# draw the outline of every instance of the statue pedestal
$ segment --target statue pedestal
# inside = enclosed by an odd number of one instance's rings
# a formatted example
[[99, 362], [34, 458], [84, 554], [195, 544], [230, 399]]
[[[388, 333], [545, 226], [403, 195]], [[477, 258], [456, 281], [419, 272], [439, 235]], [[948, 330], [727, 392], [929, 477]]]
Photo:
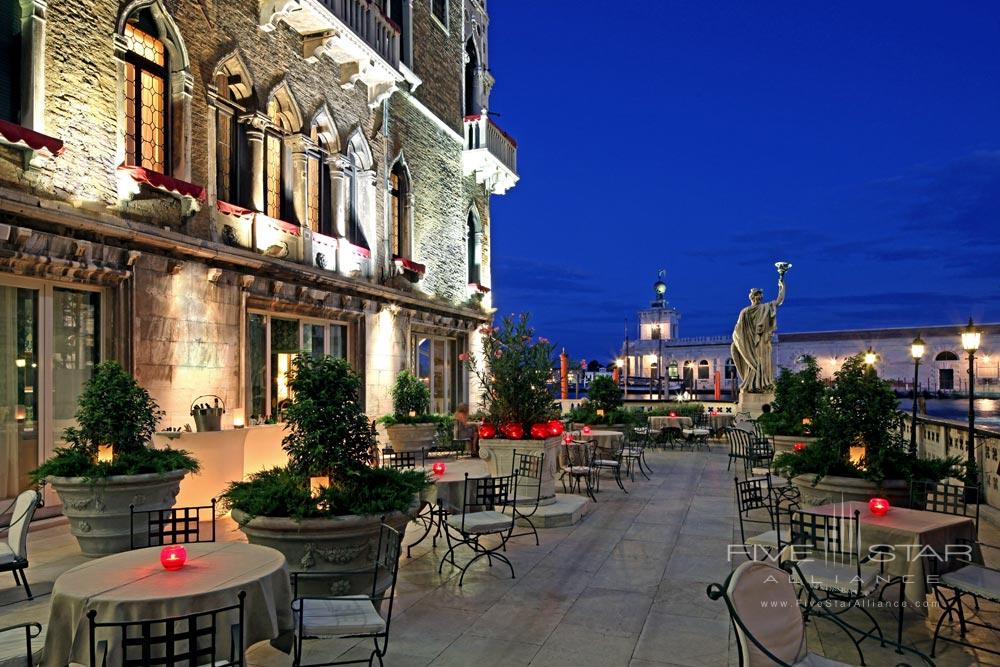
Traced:
[[757, 393], [741, 392], [737, 406], [737, 412], [746, 412], [750, 414], [751, 418], [755, 419], [763, 413], [762, 407], [766, 404], [774, 403], [774, 392]]

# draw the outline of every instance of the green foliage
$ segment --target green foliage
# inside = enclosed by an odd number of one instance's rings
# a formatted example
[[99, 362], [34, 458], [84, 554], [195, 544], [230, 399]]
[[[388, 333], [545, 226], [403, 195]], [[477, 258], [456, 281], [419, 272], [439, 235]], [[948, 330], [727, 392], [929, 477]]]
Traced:
[[248, 480], [232, 482], [221, 497], [222, 505], [228, 509], [238, 509], [251, 517], [287, 517], [298, 519], [348, 515], [367, 515], [407, 510], [420, 490], [433, 483], [422, 470], [400, 470], [384, 468], [365, 468], [353, 476], [323, 489], [317, 498], [312, 495], [308, 478], [289, 468], [280, 467], [252, 474]]
[[426, 418], [430, 408], [430, 392], [428, 386], [419, 378], [408, 370], [403, 370], [397, 376], [392, 391], [394, 414], [395, 419], [407, 418], [414, 419], [410, 415], [411, 411], [415, 413], [415, 417], [423, 422], [429, 421]]
[[[92, 376], [86, 383], [78, 399], [78, 407], [75, 417], [77, 426], [64, 429], [63, 438], [68, 444], [55, 450], [54, 455], [30, 474], [33, 483], [38, 484], [49, 476], [80, 477], [96, 482], [108, 476], [171, 472], [175, 470], [198, 471], [199, 463], [184, 450], [149, 448], [149, 442], [163, 413], [147, 391], [116, 361], [106, 361], [97, 365]], [[112, 461], [97, 463], [99, 445], [112, 445]]]
[[[804, 451], [784, 453], [774, 458], [774, 468], [787, 475], [815, 474], [817, 479], [826, 475], [860, 477], [879, 483], [887, 479], [922, 479], [939, 480], [958, 473], [959, 458], [939, 459], [935, 458], [919, 459], [909, 456], [900, 429], [902, 418], [892, 386], [864, 363], [860, 354], [846, 360], [828, 389], [821, 393], [812, 425], [817, 441], [808, 445]], [[858, 466], [850, 461], [850, 447], [864, 445], [866, 454]]]
[[671, 404], [667, 407], [660, 407], [646, 413], [647, 416], [668, 416], [671, 412], [678, 416], [689, 417], [693, 419], [705, 412], [705, 408], [702, 403], [694, 402], [677, 402]]
[[623, 424], [630, 425], [637, 424], [641, 419], [641, 413], [621, 407], [606, 410], [603, 416], [596, 415], [596, 405], [589, 400], [585, 400], [572, 409], [567, 413], [566, 418], [572, 422], [593, 425], [602, 425]]
[[623, 402], [622, 397], [622, 391], [617, 384], [613, 380], [611, 376], [605, 375], [598, 375], [592, 380], [588, 389], [588, 402], [592, 404], [596, 409], [613, 410], [621, 406]]
[[528, 324], [528, 314], [522, 314], [516, 318], [512, 315], [503, 318], [500, 327], [485, 327], [481, 330], [483, 351], [481, 360], [469, 354], [467, 360], [483, 388], [482, 403], [489, 422], [496, 424], [515, 423], [525, 425], [546, 421], [558, 414], [555, 401], [547, 387], [552, 371], [551, 361], [553, 346], [546, 338], [533, 339], [534, 331]]
[[290, 459], [290, 467], [305, 478], [311, 475], [325, 475], [341, 480], [365, 470], [374, 460], [376, 437], [374, 426], [363, 412], [360, 401], [360, 380], [346, 361], [328, 355], [316, 358], [309, 355], [296, 355], [288, 376], [288, 385], [292, 395], [284, 410], [287, 433], [282, 444]]
[[758, 419], [766, 433], [797, 436], [810, 434], [812, 429], [803, 425], [803, 419], [814, 420], [818, 412], [826, 387], [820, 376], [820, 369], [814, 358], [808, 355], [803, 358], [804, 368], [798, 371], [792, 371], [786, 368], [782, 368], [775, 383], [775, 400], [771, 403], [772, 411], [761, 415]]

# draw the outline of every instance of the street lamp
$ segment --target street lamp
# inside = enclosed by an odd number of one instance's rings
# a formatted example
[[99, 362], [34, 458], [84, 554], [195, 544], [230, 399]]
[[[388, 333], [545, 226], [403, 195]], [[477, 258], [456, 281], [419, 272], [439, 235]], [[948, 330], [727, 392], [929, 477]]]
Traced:
[[962, 348], [968, 353], [969, 366], [968, 371], [968, 391], [969, 395], [967, 453], [967, 473], [966, 485], [979, 489], [979, 478], [976, 470], [975, 441], [975, 421], [974, 400], [975, 376], [974, 367], [975, 353], [979, 349], [981, 341], [981, 332], [977, 330], [971, 317], [968, 326], [961, 333]]
[[864, 356], [864, 362], [869, 368], [873, 368], [878, 359], [877, 355], [870, 346]]
[[911, 426], [911, 432], [909, 452], [911, 457], [916, 457], [917, 449], [916, 435], [917, 425], [917, 414], [918, 400], [917, 396], [919, 377], [919, 365], [926, 348], [923, 340], [918, 335], [911, 344], [910, 350], [911, 356], [914, 361], [914, 371], [913, 394]]

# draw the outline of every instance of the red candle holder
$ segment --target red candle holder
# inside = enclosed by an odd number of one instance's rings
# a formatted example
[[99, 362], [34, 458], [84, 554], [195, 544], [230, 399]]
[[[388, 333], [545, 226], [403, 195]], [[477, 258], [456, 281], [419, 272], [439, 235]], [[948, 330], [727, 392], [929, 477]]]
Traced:
[[877, 516], [884, 516], [890, 510], [890, 502], [885, 498], [874, 497], [868, 503], [871, 513]]
[[551, 435], [556, 436], [560, 435], [564, 432], [564, 427], [563, 423], [559, 420], [552, 420], [548, 422], [549, 427], [549, 431]]
[[175, 571], [181, 569], [185, 564], [187, 555], [186, 548], [182, 545], [170, 545], [162, 548], [160, 554], [160, 561], [162, 566], [169, 571]]
[[585, 435], [590, 435], [592, 431], [591, 427], [589, 426], [584, 426], [582, 429], [582, 433]]
[[571, 434], [570, 433], [566, 433], [563, 437], [563, 442], [568, 445], [572, 443], [573, 442], [573, 438]]
[[434, 474], [439, 476], [444, 474], [446, 471], [446, 463], [439, 461], [432, 464], [432, 470]]
[[806, 444], [802, 442], [796, 442], [793, 446], [793, 450], [796, 452], [800, 452], [805, 450], [806, 448]]
[[678, 415], [675, 414], [677, 413], [672, 411], [669, 413], [669, 417], [674, 418]]

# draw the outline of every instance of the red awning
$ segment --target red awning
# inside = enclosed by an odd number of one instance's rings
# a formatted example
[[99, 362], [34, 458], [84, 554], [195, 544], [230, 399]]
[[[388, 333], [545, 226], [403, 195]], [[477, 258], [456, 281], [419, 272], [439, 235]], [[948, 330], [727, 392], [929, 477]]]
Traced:
[[483, 285], [477, 282], [468, 283], [470, 287], [484, 294], [488, 293], [490, 292], [490, 288]]
[[44, 150], [55, 156], [62, 154], [65, 148], [63, 141], [20, 126], [8, 121], [0, 119], [0, 136], [8, 143], [26, 147], [35, 150]]
[[254, 212], [254, 218], [255, 222], [260, 221], [264, 222], [290, 235], [297, 236], [301, 236], [301, 228], [297, 225], [272, 217], [260, 212]]
[[423, 274], [426, 272], [426, 266], [401, 256], [394, 256], [393, 259], [394, 263], [398, 266], [414, 273]]
[[342, 241], [348, 248], [360, 256], [366, 258], [371, 258], [371, 251], [368, 249], [351, 243], [346, 241]]
[[143, 167], [123, 164], [119, 166], [117, 170], [127, 172], [131, 178], [139, 183], [144, 183], [156, 189], [195, 199], [201, 202], [205, 202], [206, 194], [204, 188], [200, 186], [177, 179]]
[[237, 217], [242, 217], [251, 216], [255, 213], [253, 210], [245, 208], [219, 200], [217, 200], [216, 205], [217, 210], [222, 214]]

